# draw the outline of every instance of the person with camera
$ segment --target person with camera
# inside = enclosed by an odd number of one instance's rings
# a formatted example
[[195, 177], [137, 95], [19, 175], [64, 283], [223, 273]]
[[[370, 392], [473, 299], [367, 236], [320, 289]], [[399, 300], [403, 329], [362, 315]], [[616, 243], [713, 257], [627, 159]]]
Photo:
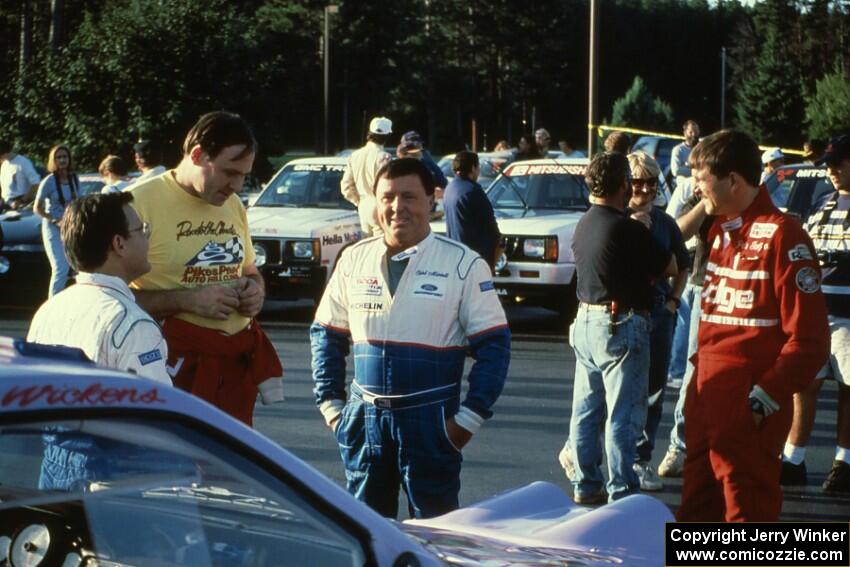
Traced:
[[[850, 493], [850, 215], [850, 135], [840, 135], [831, 141], [820, 163], [826, 164], [829, 178], [836, 190], [825, 198], [809, 218], [807, 229], [812, 239], [822, 271], [822, 288], [827, 303], [831, 340], [829, 360], [808, 388], [794, 396], [794, 415], [792, 425], [783, 450], [781, 484], [786, 485], [805, 485], [808, 481], [805, 459], [806, 447], [814, 425], [817, 394], [826, 378], [832, 378], [838, 383], [839, 393], [837, 429], [837, 447], [831, 471], [822, 486], [824, 493]], [[792, 250], [791, 254], [804, 252]]]

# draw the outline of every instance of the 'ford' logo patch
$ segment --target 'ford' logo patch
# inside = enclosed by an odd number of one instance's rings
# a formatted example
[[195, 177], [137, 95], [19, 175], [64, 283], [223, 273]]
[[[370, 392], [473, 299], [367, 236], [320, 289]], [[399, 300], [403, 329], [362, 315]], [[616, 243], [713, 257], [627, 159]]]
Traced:
[[438, 286], [431, 284], [423, 284], [422, 286], [421, 284], [421, 289], [428, 291], [434, 291], [438, 290]]

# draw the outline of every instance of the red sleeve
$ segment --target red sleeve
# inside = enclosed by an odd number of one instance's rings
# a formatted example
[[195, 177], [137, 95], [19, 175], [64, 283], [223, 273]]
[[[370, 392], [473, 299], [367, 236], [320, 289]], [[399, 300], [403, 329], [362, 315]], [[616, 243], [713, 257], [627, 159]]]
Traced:
[[812, 381], [827, 359], [830, 347], [830, 340], [825, 299], [820, 289], [821, 274], [811, 240], [799, 224], [792, 219], [786, 218], [773, 240], [772, 262], [774, 291], [779, 309], [781, 327], [786, 339], [776, 362], [761, 378], [758, 383], [779, 404], [787, 403], [793, 393], [801, 391]]

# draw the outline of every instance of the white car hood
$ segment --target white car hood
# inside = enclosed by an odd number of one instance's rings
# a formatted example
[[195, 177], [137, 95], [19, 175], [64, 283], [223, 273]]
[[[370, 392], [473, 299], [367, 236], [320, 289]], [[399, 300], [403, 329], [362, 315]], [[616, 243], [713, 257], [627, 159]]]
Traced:
[[495, 213], [500, 231], [504, 235], [539, 235], [562, 234], [566, 231], [572, 233], [576, 225], [583, 216], [584, 211], [573, 211], [534, 209], [527, 210], [517, 209], [496, 209]]
[[248, 209], [247, 213], [251, 236], [282, 236], [300, 238], [314, 237], [322, 228], [340, 226], [355, 223], [359, 225], [359, 218], [355, 210], [336, 209], [281, 207], [268, 207], [256, 206]]

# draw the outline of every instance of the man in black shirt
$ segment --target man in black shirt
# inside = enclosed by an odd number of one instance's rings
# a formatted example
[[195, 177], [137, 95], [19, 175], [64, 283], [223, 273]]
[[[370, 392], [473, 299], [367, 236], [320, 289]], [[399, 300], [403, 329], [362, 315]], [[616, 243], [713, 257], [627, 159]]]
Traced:
[[[631, 194], [629, 163], [624, 155], [617, 152], [606, 152], [595, 157], [587, 167], [586, 180], [590, 190], [592, 206], [576, 227], [573, 244], [577, 273], [578, 314], [570, 330], [570, 342], [577, 354], [569, 441], [575, 461], [574, 498], [578, 504], [590, 504], [616, 500], [639, 491], [639, 480], [633, 469], [638, 431], [646, 418], [649, 360], [650, 310], [652, 299], [652, 283], [655, 278], [674, 275], [678, 271], [675, 256], [657, 246], [645, 225], [628, 217], [624, 211]], [[609, 477], [606, 491], [600, 466], [602, 459], [599, 428], [606, 416], [605, 445]]]

